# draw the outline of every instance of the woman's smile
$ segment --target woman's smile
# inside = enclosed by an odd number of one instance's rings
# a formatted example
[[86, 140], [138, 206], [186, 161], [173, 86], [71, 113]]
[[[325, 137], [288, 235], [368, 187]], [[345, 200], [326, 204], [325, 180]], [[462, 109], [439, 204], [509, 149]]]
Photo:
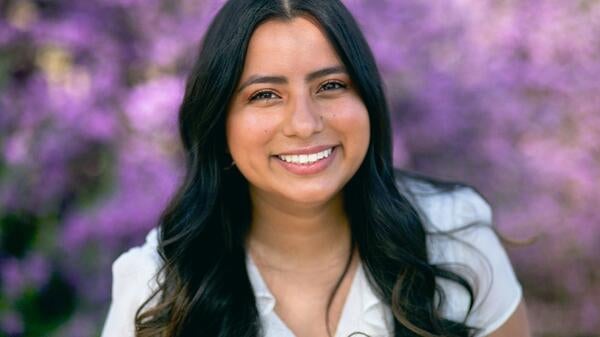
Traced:
[[281, 166], [293, 174], [302, 175], [310, 175], [319, 173], [327, 169], [333, 162], [335, 158], [337, 146], [329, 146], [322, 150], [317, 152], [313, 150], [296, 151], [291, 153], [282, 154], [274, 156], [274, 157]]

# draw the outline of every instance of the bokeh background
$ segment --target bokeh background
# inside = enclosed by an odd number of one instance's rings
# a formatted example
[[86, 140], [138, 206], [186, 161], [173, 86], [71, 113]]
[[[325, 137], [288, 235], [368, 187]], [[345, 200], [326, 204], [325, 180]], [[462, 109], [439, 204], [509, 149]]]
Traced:
[[[176, 127], [176, 116], [186, 75], [197, 52], [198, 42], [223, 0], [1, 0], [0, 11], [0, 336], [98, 336], [110, 302], [111, 262], [128, 247], [142, 243], [146, 232], [153, 227], [182, 174], [182, 158]], [[385, 82], [394, 122], [395, 165], [477, 186], [493, 205], [496, 225], [508, 237], [524, 239], [536, 234], [540, 239], [526, 247], [507, 247], [525, 291], [531, 323], [536, 336], [600, 336], [600, 194], [597, 190], [600, 179], [600, 0], [405, 0], [387, 1], [347, 0], [347, 4], [360, 23], [376, 55]]]

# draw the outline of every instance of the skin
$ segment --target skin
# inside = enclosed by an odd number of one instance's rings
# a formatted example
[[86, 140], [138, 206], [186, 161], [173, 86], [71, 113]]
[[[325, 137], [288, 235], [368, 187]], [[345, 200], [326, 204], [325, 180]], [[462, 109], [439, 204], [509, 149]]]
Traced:
[[[269, 289], [277, 299], [275, 312], [296, 336], [328, 337], [325, 320], [327, 300], [349, 256], [350, 244], [350, 232], [347, 218], [343, 209], [342, 189], [358, 169], [366, 154], [370, 137], [368, 113], [341, 61], [319, 27], [309, 18], [299, 17], [290, 21], [270, 20], [260, 25], [251, 37], [240, 82], [230, 105], [226, 122], [226, 132], [228, 149], [238, 168], [249, 182], [253, 211], [250, 232], [247, 239], [247, 247]], [[331, 165], [325, 170], [314, 175], [302, 176], [291, 173], [282, 167], [274, 155], [314, 145], [338, 145], [337, 153]], [[346, 298], [359, 261], [355, 251], [350, 268], [334, 298], [329, 314], [330, 320], [329, 330], [334, 333]], [[491, 336], [529, 336], [523, 333], [522, 308], [502, 327]], [[326, 74], [316, 72], [324, 69], [336, 69]]]

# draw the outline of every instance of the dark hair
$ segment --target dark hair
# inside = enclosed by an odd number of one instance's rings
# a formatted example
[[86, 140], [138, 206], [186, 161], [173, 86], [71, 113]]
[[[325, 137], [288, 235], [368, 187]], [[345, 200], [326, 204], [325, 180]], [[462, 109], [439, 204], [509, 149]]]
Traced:
[[165, 263], [157, 276], [160, 287], [138, 310], [136, 316], [136, 336], [249, 336], [260, 336], [261, 327], [256, 301], [246, 269], [244, 240], [250, 226], [251, 212], [248, 183], [236, 168], [224, 170], [232, 160], [226, 150], [225, 121], [229, 103], [240, 78], [250, 37], [258, 25], [269, 19], [290, 20], [301, 15], [316, 20], [343, 62], [369, 113], [371, 139], [364, 162], [344, 188], [344, 206], [350, 221], [352, 244], [357, 247], [369, 282], [381, 300], [393, 309], [395, 336], [471, 336], [475, 330], [464, 323], [447, 320], [439, 315], [435, 295], [444, 298], [442, 289], [436, 288], [435, 278], [439, 277], [453, 281], [464, 287], [471, 296], [470, 311], [473, 304], [474, 292], [469, 282], [460, 275], [428, 262], [424, 221], [407, 195], [398, 191], [409, 180], [427, 180], [440, 191], [456, 188], [457, 184], [439, 182], [393, 168], [389, 114], [380, 76], [371, 51], [356, 22], [342, 3], [336, 0], [231, 0], [226, 3], [209, 27], [186, 85], [185, 95], [179, 111], [179, 130], [186, 157], [186, 175], [178, 191], [160, 217], [159, 253]]

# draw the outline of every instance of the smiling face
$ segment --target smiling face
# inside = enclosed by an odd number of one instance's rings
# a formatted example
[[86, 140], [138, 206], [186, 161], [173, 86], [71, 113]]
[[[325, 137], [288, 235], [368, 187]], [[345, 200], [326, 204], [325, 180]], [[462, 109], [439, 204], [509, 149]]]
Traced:
[[325, 36], [313, 22], [303, 17], [297, 17], [290, 21], [270, 20], [257, 27], [250, 40], [240, 82], [230, 104], [226, 122], [226, 134], [229, 151], [241, 173], [249, 182], [251, 196], [298, 204], [317, 205], [327, 202], [337, 195], [358, 169], [366, 155], [370, 136], [368, 113], [341, 61]]

